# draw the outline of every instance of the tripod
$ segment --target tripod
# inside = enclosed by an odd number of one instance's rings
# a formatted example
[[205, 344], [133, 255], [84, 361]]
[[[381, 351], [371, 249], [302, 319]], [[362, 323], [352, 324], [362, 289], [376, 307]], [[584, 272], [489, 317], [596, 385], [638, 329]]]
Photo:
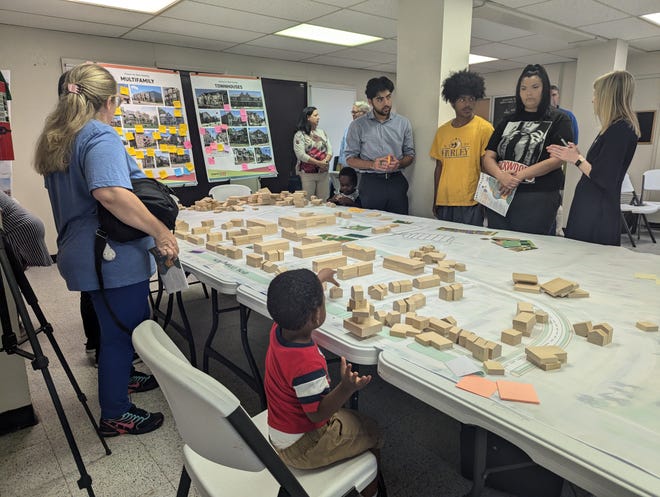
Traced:
[[[98, 426], [87, 404], [86, 396], [81, 390], [60, 348], [53, 335], [53, 327], [46, 319], [38, 304], [38, 301], [25, 275], [23, 270], [5, 236], [4, 231], [0, 227], [0, 322], [2, 326], [2, 347], [7, 354], [16, 354], [30, 360], [34, 370], [41, 370], [46, 385], [79, 472], [81, 477], [77, 482], [80, 489], [86, 489], [90, 497], [94, 497], [91, 477], [87, 472], [48, 367], [49, 360], [43, 353], [36, 334], [43, 331], [46, 335], [85, 411], [95, 429], [107, 456], [112, 453], [99, 432]], [[4, 274], [32, 350], [28, 352], [19, 348], [17, 337], [12, 328], [7, 297], [2, 279]], [[39, 323], [39, 329], [34, 329], [25, 301], [30, 305]]]

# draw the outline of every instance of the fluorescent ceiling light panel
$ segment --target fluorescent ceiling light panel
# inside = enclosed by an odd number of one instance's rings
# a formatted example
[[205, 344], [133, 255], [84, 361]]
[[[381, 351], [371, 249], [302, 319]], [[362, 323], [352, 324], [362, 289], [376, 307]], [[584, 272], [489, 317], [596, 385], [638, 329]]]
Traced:
[[357, 46], [383, 39], [378, 37], [318, 26], [303, 23], [297, 26], [280, 31], [274, 34], [278, 35], [314, 41], [345, 46]]
[[469, 60], [468, 64], [471, 65], [495, 60], [499, 60], [499, 59], [491, 57], [484, 56], [472, 54], [469, 54]]
[[148, 13], [156, 13], [161, 11], [180, 0], [67, 0], [76, 3], [81, 3], [124, 10]]
[[656, 25], [660, 25], [660, 12], [656, 12], [658, 13], [653, 13], [645, 15], [640, 16], [647, 20], [656, 24]]

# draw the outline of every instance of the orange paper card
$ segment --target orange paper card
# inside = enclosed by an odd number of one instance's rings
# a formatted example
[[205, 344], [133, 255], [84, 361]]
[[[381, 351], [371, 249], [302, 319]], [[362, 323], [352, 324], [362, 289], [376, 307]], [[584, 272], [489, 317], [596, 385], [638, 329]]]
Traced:
[[469, 375], [461, 378], [460, 380], [456, 385], [457, 387], [475, 394], [488, 398], [497, 390], [497, 384], [492, 381], [476, 375]]
[[497, 381], [497, 386], [501, 400], [517, 401], [520, 402], [540, 404], [540, 401], [532, 384], [521, 383], [499, 380], [501, 381]]

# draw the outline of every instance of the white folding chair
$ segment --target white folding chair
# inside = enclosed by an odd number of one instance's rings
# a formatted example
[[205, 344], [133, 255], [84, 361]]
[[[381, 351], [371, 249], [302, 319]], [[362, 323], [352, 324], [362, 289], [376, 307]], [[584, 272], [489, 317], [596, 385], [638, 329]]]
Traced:
[[218, 381], [190, 365], [183, 355], [158, 324], [152, 321], [144, 321], [134, 330], [132, 339], [135, 349], [156, 377], [172, 411], [179, 432], [184, 442], [184, 466], [177, 497], [187, 496], [191, 478], [199, 494], [205, 497], [267, 497], [271, 496], [310, 497], [332, 497], [355, 496], [377, 477], [377, 465], [375, 457], [370, 451], [319, 470], [299, 470], [286, 467], [267, 440], [267, 410], [251, 419], [236, 397]]
[[239, 184], [223, 184], [212, 187], [209, 191], [209, 195], [215, 200], [219, 201], [223, 201], [230, 197], [235, 196], [246, 196], [251, 194], [251, 190], [248, 186]]
[[[637, 247], [632, 236], [630, 227], [625, 217], [624, 213], [629, 212], [638, 215], [639, 220], [644, 222], [644, 224], [654, 244], [657, 243], [650, 228], [647, 217], [648, 214], [652, 214], [660, 210], [660, 205], [639, 205], [640, 202], [636, 194], [628, 173], [626, 173], [623, 180], [621, 190], [621, 194], [631, 195], [632, 199], [630, 203], [621, 203], [621, 215], [622, 223], [625, 228], [631, 243], [633, 247]], [[637, 227], [639, 236], [640, 223], [638, 223]]]

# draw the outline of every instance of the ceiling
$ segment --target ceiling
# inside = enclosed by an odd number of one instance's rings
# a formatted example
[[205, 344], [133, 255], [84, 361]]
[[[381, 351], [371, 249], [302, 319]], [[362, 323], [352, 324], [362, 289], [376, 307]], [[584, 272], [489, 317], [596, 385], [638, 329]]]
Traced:
[[[0, 0], [0, 22], [6, 24], [204, 49], [234, 54], [396, 73], [398, 0], [182, 0], [158, 15], [151, 15], [73, 3], [62, 0]], [[576, 60], [579, 46], [602, 43], [615, 38], [627, 41], [632, 52], [660, 51], [660, 26], [640, 19], [639, 15], [660, 11], [660, 0], [473, 0], [473, 14], [471, 52], [501, 59], [473, 66], [483, 73], [519, 68], [529, 63], [549, 64]], [[272, 34], [302, 22], [377, 36], [384, 40], [353, 48], [288, 38]]]

